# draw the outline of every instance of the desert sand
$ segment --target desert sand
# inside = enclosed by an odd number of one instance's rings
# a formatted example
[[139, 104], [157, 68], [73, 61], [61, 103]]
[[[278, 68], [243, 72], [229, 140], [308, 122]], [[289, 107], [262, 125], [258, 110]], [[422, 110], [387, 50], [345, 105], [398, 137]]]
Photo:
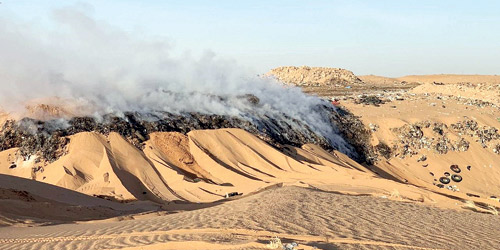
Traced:
[[[338, 107], [354, 113], [372, 133], [370, 142], [376, 156], [372, 164], [356, 162], [338, 151], [329, 151], [310, 143], [297, 147], [286, 145], [276, 147], [241, 129], [194, 130], [186, 134], [175, 132], [153, 132], [142, 147], [137, 147], [118, 133], [81, 132], [69, 137], [69, 143], [60, 149], [60, 157], [52, 163], [37, 156], [22, 158], [19, 147], [0, 151], [0, 226], [0, 249], [281, 249], [277, 238], [284, 244], [295, 242], [300, 245], [295, 249], [496, 249], [500, 244], [497, 234], [500, 229], [500, 219], [497, 211], [500, 207], [500, 171], [498, 167], [500, 160], [498, 129], [500, 120], [498, 83], [464, 83], [455, 76], [444, 85], [433, 82], [446, 82], [441, 78], [418, 77], [410, 79], [427, 79], [428, 83], [405, 85], [404, 80], [371, 76], [358, 78], [375, 86], [381, 82], [387, 86], [376, 89], [361, 88], [349, 94], [344, 87], [328, 87], [330, 92], [317, 94], [338, 100]], [[67, 109], [34, 103], [29, 116], [38, 118], [47, 113], [55, 118], [76, 115]], [[464, 179], [441, 186], [439, 180], [446, 172], [459, 175]], [[13, 117], [0, 113], [0, 126]], [[458, 165], [460, 174], [450, 170], [451, 165]], [[363, 99], [363, 94], [374, 95], [372, 99]]]
[[223, 203], [207, 208], [146, 218], [127, 217], [122, 220], [28, 228], [0, 228], [2, 249], [54, 249], [58, 248], [75, 249], [270, 249], [266, 247], [273, 236], [278, 236], [284, 243], [299, 242], [299, 249], [357, 249], [495, 249], [500, 242], [497, 236], [499, 216], [461, 211], [439, 209], [406, 202], [396, 202], [385, 199], [366, 196], [349, 196], [302, 187], [275, 187], [251, 196]]
[[411, 75], [397, 78], [398, 80], [403, 81], [413, 82], [430, 83], [436, 82], [441, 83], [453, 84], [460, 83], [471, 83], [476, 84], [480, 83], [495, 84], [500, 84], [500, 76], [496, 75], [469, 75], [447, 74], [438, 74], [436, 75]]

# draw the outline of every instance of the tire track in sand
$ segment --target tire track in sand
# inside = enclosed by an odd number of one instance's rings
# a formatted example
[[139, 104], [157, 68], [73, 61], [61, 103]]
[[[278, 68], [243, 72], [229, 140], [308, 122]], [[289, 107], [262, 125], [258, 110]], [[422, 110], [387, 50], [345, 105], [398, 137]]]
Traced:
[[[0, 244], [12, 244], [33, 243], [54, 242], [77, 241], [86, 241], [121, 238], [128, 237], [134, 237], [160, 235], [184, 235], [211, 234], [215, 235], [220, 234], [228, 234], [237, 236], [252, 237], [262, 240], [267, 240], [275, 236], [282, 239], [294, 240], [304, 245], [309, 242], [339, 244], [368, 245], [390, 247], [398, 247], [407, 249], [430, 250], [445, 250], [440, 248], [431, 248], [379, 241], [359, 240], [347, 238], [328, 238], [324, 236], [299, 235], [291, 234], [274, 233], [266, 231], [258, 231], [243, 229], [176, 229], [178, 230], [159, 231], [139, 232], [116, 234], [93, 235], [89, 236], [61, 237], [35, 238], [24, 238], [0, 239]], [[152, 243], [148, 245], [136, 246], [131, 246], [124, 249], [141, 249], [146, 246], [156, 246], [165, 249], [177, 249], [183, 246], [193, 246], [194, 241], [179, 241], [181, 242]], [[255, 242], [239, 245], [222, 245], [205, 242], [209, 244], [220, 247], [224, 246], [224, 249], [231, 249], [243, 247], [259, 247], [266, 248], [265, 244], [259, 244]], [[208, 245], [204, 245], [201, 247], [208, 247]]]

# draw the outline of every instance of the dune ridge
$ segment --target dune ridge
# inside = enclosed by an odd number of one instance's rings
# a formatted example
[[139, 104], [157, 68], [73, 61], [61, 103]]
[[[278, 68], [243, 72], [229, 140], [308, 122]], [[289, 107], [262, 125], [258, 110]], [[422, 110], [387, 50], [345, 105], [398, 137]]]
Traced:
[[[379, 177], [370, 169], [353, 161], [348, 157], [337, 151], [330, 153], [315, 145], [309, 144], [301, 148], [285, 146], [279, 151], [253, 135], [241, 129], [220, 129], [218, 130], [200, 130], [192, 131], [186, 135], [174, 132], [154, 133], [141, 150], [132, 145], [116, 132], [106, 136], [93, 132], [80, 133], [72, 136], [64, 156], [50, 164], [41, 161], [20, 159], [15, 149], [0, 152], [0, 174], [20, 177], [35, 180], [84, 194], [122, 203], [149, 202], [153, 204], [182, 203], [209, 203], [223, 200], [228, 193], [252, 194], [277, 184], [299, 186], [348, 194], [363, 194], [424, 203], [448, 207], [457, 207], [454, 200], [429, 187], [428, 190]], [[36, 192], [37, 196], [54, 199], [41, 192]], [[393, 195], [395, 189], [399, 195]], [[464, 197], [454, 196], [459, 200]]]

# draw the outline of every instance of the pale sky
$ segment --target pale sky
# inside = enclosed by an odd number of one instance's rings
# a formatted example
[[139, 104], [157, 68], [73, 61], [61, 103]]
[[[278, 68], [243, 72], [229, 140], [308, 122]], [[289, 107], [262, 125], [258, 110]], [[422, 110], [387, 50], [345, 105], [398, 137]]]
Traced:
[[302, 65], [346, 68], [359, 75], [368, 74], [391, 76], [401, 76], [411, 74], [433, 74], [444, 73], [467, 74], [500, 74], [500, 1], [422, 0], [382, 0], [374, 1], [347, 0], [343, 1], [331, 0], [287, 1], [257, 0], [247, 1], [239, 0], [189, 1], [151, 0], [133, 1], [129, 0], [53, 1], [0, 0], [0, 17], [16, 19], [50, 26], [49, 20], [53, 9], [68, 7], [82, 9], [94, 18], [123, 30], [135, 36], [164, 39], [179, 53], [190, 52], [196, 55], [209, 50], [223, 58], [234, 59], [239, 64], [252, 69], [257, 73], [263, 73], [274, 67], [288, 65]]

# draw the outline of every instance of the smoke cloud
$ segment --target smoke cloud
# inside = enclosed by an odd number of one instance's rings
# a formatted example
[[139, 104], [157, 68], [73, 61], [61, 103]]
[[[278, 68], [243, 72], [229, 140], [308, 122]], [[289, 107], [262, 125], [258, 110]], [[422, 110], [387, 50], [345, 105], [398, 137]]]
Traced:
[[[284, 87], [270, 79], [264, 79], [247, 72], [233, 61], [219, 59], [212, 53], [208, 52], [198, 58], [187, 56], [174, 57], [168, 43], [164, 41], [151, 41], [139, 38], [104, 23], [95, 20], [85, 13], [71, 8], [54, 10], [51, 20], [51, 28], [43, 28], [0, 17], [0, 108], [11, 113], [23, 113], [27, 102], [31, 100], [69, 100], [74, 113], [97, 116], [111, 113], [118, 114], [129, 111], [134, 112], [149, 112], [162, 111], [174, 113], [191, 112], [237, 116], [250, 120], [257, 116], [265, 116], [280, 119], [294, 119], [304, 122], [314, 131], [328, 139], [333, 146], [345, 152], [351, 151], [351, 147], [340, 137], [326, 116], [317, 110], [317, 106], [326, 104], [320, 98], [306, 95], [298, 88]], [[247, 99], [238, 97], [249, 93], [259, 98], [259, 105], [251, 105]]]

